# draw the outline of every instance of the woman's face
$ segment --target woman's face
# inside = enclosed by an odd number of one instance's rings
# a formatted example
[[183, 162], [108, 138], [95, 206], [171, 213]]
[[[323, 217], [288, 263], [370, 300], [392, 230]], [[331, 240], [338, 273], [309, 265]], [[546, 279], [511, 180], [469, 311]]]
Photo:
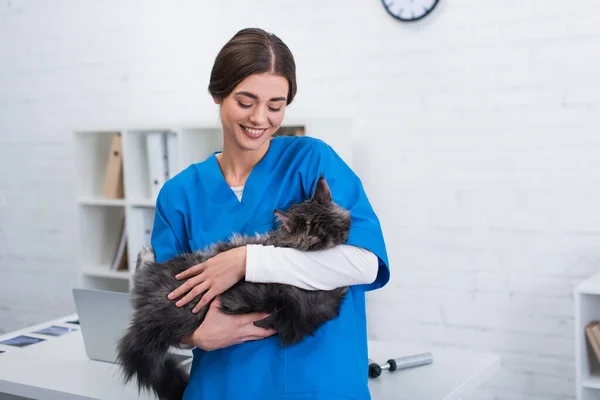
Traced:
[[288, 89], [287, 79], [281, 76], [264, 73], [249, 76], [234, 88], [231, 94], [222, 100], [215, 99], [215, 103], [221, 105], [220, 115], [223, 127], [225, 141], [231, 141], [238, 147], [245, 150], [257, 150], [264, 146], [280, 126], [284, 118]]

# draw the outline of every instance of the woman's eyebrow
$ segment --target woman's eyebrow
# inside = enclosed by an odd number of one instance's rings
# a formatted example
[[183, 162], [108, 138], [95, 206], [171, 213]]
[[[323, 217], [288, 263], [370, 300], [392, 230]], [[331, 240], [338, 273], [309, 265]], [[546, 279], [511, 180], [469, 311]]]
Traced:
[[[235, 93], [237, 95], [244, 95], [251, 98], [256, 99], [258, 99], [259, 98], [255, 95], [251, 93], [244, 91], [240, 91]], [[274, 98], [272, 98], [268, 101], [284, 101], [287, 99], [284, 97], [278, 97]]]

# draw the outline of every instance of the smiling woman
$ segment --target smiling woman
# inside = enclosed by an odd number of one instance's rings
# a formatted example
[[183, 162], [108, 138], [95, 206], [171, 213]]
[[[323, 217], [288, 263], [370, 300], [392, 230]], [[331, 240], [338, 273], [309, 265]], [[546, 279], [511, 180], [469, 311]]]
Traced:
[[245, 79], [236, 87], [236, 91], [223, 99], [214, 98], [215, 103], [221, 105], [221, 118], [224, 134], [224, 148], [230, 149], [223, 151], [225, 158], [239, 152], [233, 148], [255, 151], [259, 151], [254, 155], [262, 158], [268, 146], [267, 142], [279, 128], [284, 118], [287, 100], [288, 82], [284, 77], [268, 73], [254, 74]]
[[[278, 36], [255, 28], [239, 30], [217, 55], [210, 77], [209, 93], [219, 107], [223, 138], [223, 150], [188, 168], [164, 184], [157, 200], [152, 242], [157, 261], [162, 262], [179, 254], [199, 250], [237, 234], [250, 235], [265, 233], [276, 228], [275, 209], [282, 210], [313, 196], [321, 176], [326, 179], [335, 202], [350, 212], [352, 219], [349, 238], [345, 244], [319, 252], [272, 246], [249, 245], [226, 251], [179, 274], [176, 278], [183, 282], [168, 295], [178, 308], [196, 301], [192, 313], [209, 306], [204, 320], [198, 329], [178, 340], [196, 347], [184, 400], [201, 399], [310, 399], [317, 400], [351, 398], [357, 400], [368, 399], [365, 291], [381, 288], [390, 279], [386, 249], [380, 225], [357, 176], [329, 145], [320, 140], [305, 136], [276, 135], [296, 94], [295, 62], [291, 52]], [[258, 327], [254, 323], [269, 316], [264, 314], [228, 315], [221, 311], [219, 296], [241, 281], [294, 285], [305, 290], [331, 290], [341, 287], [349, 287], [338, 316], [321, 327], [316, 334], [291, 347], [281, 347], [275, 331]], [[322, 365], [333, 364], [337, 367], [326, 375], [320, 373]]]
[[248, 159], [245, 164], [253, 165], [264, 156], [269, 146], [269, 140], [280, 127], [284, 118], [286, 106], [292, 103], [296, 93], [295, 63], [291, 51], [280, 39], [263, 31], [254, 29], [244, 29], [234, 36], [222, 49], [216, 59], [211, 74], [211, 79], [208, 89], [216, 104], [220, 105], [224, 144], [222, 153], [216, 157], [225, 175], [225, 180], [232, 186], [241, 186], [251, 171], [233, 171], [232, 159]]

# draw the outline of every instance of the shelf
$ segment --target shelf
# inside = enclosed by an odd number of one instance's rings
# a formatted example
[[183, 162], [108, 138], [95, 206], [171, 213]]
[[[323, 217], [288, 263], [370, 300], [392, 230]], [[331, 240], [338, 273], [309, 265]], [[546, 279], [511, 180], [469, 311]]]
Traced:
[[600, 295], [600, 274], [595, 276], [594, 276], [587, 280], [582, 283], [575, 288], [576, 292], [581, 294]]
[[592, 389], [600, 389], [600, 376], [592, 376], [594, 377], [590, 377], [583, 380], [582, 385], [584, 387]]
[[95, 205], [100, 206], [125, 206], [125, 199], [112, 199], [101, 197], [80, 197], [78, 200], [80, 205], [87, 205], [91, 206]]
[[147, 207], [154, 208], [156, 204], [156, 201], [150, 198], [146, 199], [145, 199], [139, 198], [141, 199], [136, 199], [128, 200], [128, 204], [133, 207]]
[[116, 271], [109, 270], [109, 266], [105, 266], [101, 267], [87, 267], [82, 270], [83, 274], [89, 276], [117, 279], [129, 279], [130, 275], [128, 270]]
[[585, 332], [585, 327], [592, 321], [596, 321], [600, 320], [600, 274], [591, 277], [574, 288], [575, 324], [575, 348], [576, 396], [577, 400], [590, 400], [600, 398], [600, 364], [592, 346]]

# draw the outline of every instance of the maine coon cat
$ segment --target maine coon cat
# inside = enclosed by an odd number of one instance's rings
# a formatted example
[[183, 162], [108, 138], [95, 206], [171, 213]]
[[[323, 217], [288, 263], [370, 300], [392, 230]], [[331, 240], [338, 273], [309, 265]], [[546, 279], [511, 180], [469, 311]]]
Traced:
[[[169, 347], [178, 347], [180, 339], [196, 330], [203, 320], [208, 309], [207, 304], [196, 315], [191, 311], [197, 301], [191, 302], [180, 308], [174, 305], [176, 299], [170, 301], [166, 296], [182, 283], [175, 279], [175, 275], [224, 251], [248, 244], [259, 244], [293, 248], [308, 251], [327, 249], [346, 242], [349, 232], [351, 220], [350, 213], [333, 202], [330, 191], [325, 179], [320, 177], [313, 198], [293, 205], [286, 212], [274, 210], [278, 223], [278, 228], [263, 235], [249, 236], [234, 235], [229, 242], [216, 243], [204, 251], [181, 254], [162, 263], [155, 262], [154, 252], [149, 248], [145, 248], [139, 253], [131, 296], [131, 302], [134, 310], [128, 330], [118, 343], [118, 359], [126, 382], [137, 376], [139, 390], [145, 389], [153, 391], [160, 399], [169, 400], [181, 399], [189, 378], [188, 374], [177, 363], [168, 352]], [[339, 315], [340, 306], [347, 292], [347, 286], [329, 291], [305, 290], [290, 285], [271, 283], [254, 283], [241, 281], [220, 295], [221, 311], [230, 314], [240, 314], [254, 312], [267, 312], [270, 316], [254, 324], [260, 327], [277, 329], [282, 346], [292, 345], [300, 341], [307, 335], [313, 335], [320, 326]]]

